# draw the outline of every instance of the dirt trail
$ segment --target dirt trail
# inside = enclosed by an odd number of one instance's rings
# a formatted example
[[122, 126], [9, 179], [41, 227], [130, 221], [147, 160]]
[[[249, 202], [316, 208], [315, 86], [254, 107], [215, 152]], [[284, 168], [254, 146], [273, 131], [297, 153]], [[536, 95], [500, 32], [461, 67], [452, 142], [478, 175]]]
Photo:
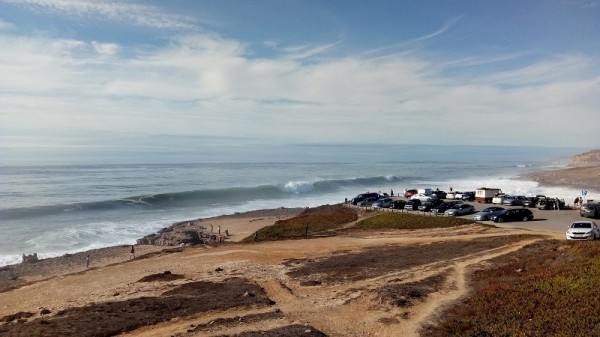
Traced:
[[[313, 327], [331, 336], [418, 336], [418, 327], [434, 318], [440, 309], [463, 296], [468, 290], [467, 279], [471, 268], [495, 257], [512, 252], [536, 239], [519, 236], [512, 241], [507, 239], [527, 232], [508, 229], [491, 229], [478, 226], [465, 226], [461, 228], [420, 231], [402, 231], [356, 232], [334, 237], [305, 240], [260, 243], [247, 245], [236, 244], [210, 249], [186, 249], [181, 251], [99, 268], [82, 273], [47, 280], [5, 293], [0, 293], [0, 316], [21, 311], [37, 313], [43, 308], [50, 308], [53, 314], [63, 308], [83, 306], [91, 302], [122, 301], [143, 296], [156, 296], [178, 285], [194, 281], [222, 282], [233, 277], [242, 277], [262, 287], [267, 297], [275, 303], [266, 307], [233, 308], [206, 312], [178, 318], [128, 332], [122, 336], [175, 336], [179, 337], [229, 335], [247, 331], [261, 331], [298, 324], [307, 326], [307, 332]], [[440, 286], [413, 300], [411, 305], [398, 305], [383, 291], [389, 287], [418, 286], [428, 278], [443, 274], [445, 278]], [[183, 275], [183, 279], [167, 282], [138, 283], [139, 278], [166, 270]], [[255, 321], [243, 321], [246, 315], [267, 315]], [[326, 261], [338, 258], [341, 262], [330, 267]], [[220, 295], [224, 301], [229, 300], [229, 293]], [[307, 271], [298, 273], [304, 265]]]

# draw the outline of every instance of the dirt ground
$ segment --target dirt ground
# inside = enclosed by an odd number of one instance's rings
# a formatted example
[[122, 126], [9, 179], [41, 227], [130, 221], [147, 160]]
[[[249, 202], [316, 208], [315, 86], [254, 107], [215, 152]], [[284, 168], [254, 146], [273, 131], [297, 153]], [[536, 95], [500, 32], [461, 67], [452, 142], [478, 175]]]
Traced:
[[[433, 319], [442, 309], [468, 292], [470, 271], [540, 239], [529, 231], [509, 228], [493, 228], [474, 225], [454, 228], [419, 231], [396, 230], [348, 232], [332, 237], [247, 244], [229, 243], [218, 246], [185, 247], [158, 252], [149, 250], [146, 256], [96, 264], [93, 268], [53, 274], [45, 277], [30, 275], [28, 281], [0, 294], [0, 336], [13, 336], [219, 336], [418, 336], [420, 327]], [[244, 219], [244, 224], [260, 223], [261, 220]]]

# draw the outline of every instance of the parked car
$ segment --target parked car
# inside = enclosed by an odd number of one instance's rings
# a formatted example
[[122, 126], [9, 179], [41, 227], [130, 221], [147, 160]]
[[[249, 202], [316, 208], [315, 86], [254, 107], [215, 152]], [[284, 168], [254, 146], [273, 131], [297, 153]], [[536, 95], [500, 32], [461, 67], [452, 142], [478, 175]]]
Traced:
[[519, 195], [515, 196], [508, 196], [505, 198], [503, 200], [502, 204], [508, 206], [523, 206], [523, 203], [525, 199], [525, 196]]
[[390, 198], [382, 198], [384, 199], [379, 199], [372, 204], [371, 206], [377, 208], [390, 208], [393, 204], [393, 202], [394, 200]]
[[491, 216], [500, 212], [501, 211], [505, 210], [505, 208], [497, 206], [494, 206], [486, 208], [479, 212], [474, 214], [474, 220], [481, 221], [490, 220]]
[[359, 206], [363, 207], [370, 206], [380, 198], [377, 197], [369, 197], [365, 199], [358, 203], [358, 207]]
[[407, 201], [405, 200], [394, 200], [392, 208], [395, 209], [404, 209]]
[[460, 199], [461, 198], [456, 196], [462, 193], [462, 192], [455, 191], [451, 191], [446, 194], [446, 199], [452, 200], [456, 199]]
[[566, 240], [595, 240], [600, 238], [600, 230], [594, 221], [578, 221], [572, 223], [569, 227], [566, 232]]
[[351, 200], [351, 202], [353, 205], [357, 205], [361, 202], [368, 198], [372, 198], [376, 197], [377, 198], [379, 197], [378, 193], [361, 193], [363, 194], [359, 194]]
[[523, 206], [526, 207], [536, 207], [537, 201], [538, 201], [538, 197], [526, 197], [524, 201], [523, 199]]
[[533, 220], [534, 216], [530, 209], [524, 208], [516, 208], [514, 209], [507, 209], [491, 216], [490, 219], [495, 222], [499, 222], [499, 223], [511, 221], [528, 221]]
[[541, 210], [553, 210], [557, 209], [557, 205], [559, 210], [561, 210], [565, 208], [565, 201], [562, 199], [555, 198], [551, 198], [545, 197], [547, 198], [540, 199], [537, 204], [537, 208]]
[[600, 203], [593, 203], [589, 202], [585, 204], [580, 208], [580, 216], [583, 217], [596, 218], [600, 218]]
[[444, 214], [444, 212], [449, 208], [453, 206], [446, 201], [438, 205], [430, 208], [432, 209], [429, 211], [432, 213], [439, 213]]
[[421, 200], [419, 199], [411, 199], [406, 202], [404, 210], [417, 210], [419, 205], [421, 205]]
[[440, 205], [442, 202], [442, 200], [438, 199], [431, 199], [427, 201], [418, 206], [418, 210], [420, 211], [427, 212], [431, 211], [433, 207]]
[[507, 194], [499, 193], [492, 198], [492, 203], [495, 204], [502, 204], [504, 199], [504, 198], [508, 196]]
[[475, 192], [473, 191], [466, 191], [468, 192], [463, 192], [461, 197], [460, 199], [464, 201], [475, 201]]
[[409, 198], [413, 195], [418, 194], [418, 190], [416, 189], [407, 189], [406, 191], [405, 189], [404, 196], [405, 198]]
[[414, 195], [413, 195], [409, 198], [412, 199], [420, 199], [422, 203], [431, 200], [435, 198], [433, 197], [425, 194], [419, 193]]
[[471, 214], [476, 212], [475, 207], [471, 205], [467, 204], [457, 204], [452, 207], [448, 209], [444, 212], [445, 215], [450, 216], [457, 216]]
[[446, 191], [436, 190], [432, 192], [432, 196], [433, 196], [439, 199], [446, 199], [447, 195]]

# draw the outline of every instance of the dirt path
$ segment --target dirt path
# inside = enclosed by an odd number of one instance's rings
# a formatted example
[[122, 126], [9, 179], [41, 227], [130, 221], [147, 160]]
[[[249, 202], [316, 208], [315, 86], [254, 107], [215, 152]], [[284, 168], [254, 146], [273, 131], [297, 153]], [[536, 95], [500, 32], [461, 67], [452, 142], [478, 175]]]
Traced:
[[[468, 291], [467, 279], [471, 269], [494, 257], [514, 251], [535, 239], [521, 236], [528, 231], [474, 226], [464, 226], [459, 228], [421, 231], [381, 231], [352, 233], [336, 237], [251, 244], [234, 244], [208, 249], [190, 248], [184, 250], [97, 268], [80, 273], [53, 278], [0, 294], [0, 317], [20, 311], [35, 313], [31, 320], [35, 320], [42, 308], [48, 308], [53, 314], [62, 309], [112, 301], [125, 301], [145, 296], [157, 296], [179, 285], [197, 281], [223, 282], [228, 279], [242, 277], [260, 286], [273, 304], [266, 307], [237, 307], [181, 317], [131, 331], [123, 336], [175, 336], [179, 337], [229, 335], [247, 331], [263, 331], [298, 324], [306, 327], [306, 331], [317, 329], [330, 336], [418, 336], [418, 327], [434, 318], [441, 308], [458, 299]], [[403, 296], [402, 289], [407, 286], [419, 289], [428, 283], [429, 277], [438, 277], [442, 280], [437, 288], [428, 290], [420, 298], [411, 299], [412, 305], [397, 305], [398, 298], [390, 297], [389, 288]], [[184, 277], [176, 281], [139, 283], [140, 278], [167, 270]], [[230, 294], [221, 294], [223, 302], [229, 300]], [[247, 317], [262, 317], [253, 320]]]

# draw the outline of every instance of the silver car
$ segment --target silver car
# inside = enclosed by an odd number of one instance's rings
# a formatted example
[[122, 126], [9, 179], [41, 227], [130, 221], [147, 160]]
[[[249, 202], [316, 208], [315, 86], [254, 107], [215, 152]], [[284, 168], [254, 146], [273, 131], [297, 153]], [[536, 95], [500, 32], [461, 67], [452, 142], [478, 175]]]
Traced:
[[457, 216], [470, 214], [475, 213], [475, 209], [474, 206], [467, 204], [458, 204], [445, 211], [444, 214], [448, 216]]
[[566, 240], [595, 240], [600, 238], [600, 230], [594, 221], [577, 221], [572, 223], [566, 232]]

